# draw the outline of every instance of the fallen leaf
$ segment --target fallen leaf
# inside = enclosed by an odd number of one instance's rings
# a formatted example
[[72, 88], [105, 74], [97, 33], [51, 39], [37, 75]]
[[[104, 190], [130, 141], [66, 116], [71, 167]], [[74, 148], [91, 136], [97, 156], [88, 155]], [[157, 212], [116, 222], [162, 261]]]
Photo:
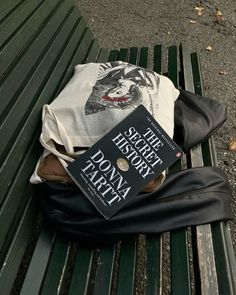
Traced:
[[213, 49], [214, 48], [210, 45], [205, 48], [207, 51], [212, 51]]
[[222, 70], [220, 70], [219, 73], [221, 75], [226, 75], [226, 71]]
[[201, 16], [203, 14], [204, 8], [201, 6], [197, 6], [193, 9], [197, 12], [198, 16]]
[[236, 139], [234, 139], [230, 141], [229, 144], [229, 150], [234, 151], [236, 151]]
[[198, 22], [195, 20], [190, 20], [189, 22], [192, 24], [196, 24]]
[[214, 14], [216, 21], [216, 22], [221, 23], [224, 21], [224, 18], [221, 11], [217, 8], [215, 8], [215, 13]]

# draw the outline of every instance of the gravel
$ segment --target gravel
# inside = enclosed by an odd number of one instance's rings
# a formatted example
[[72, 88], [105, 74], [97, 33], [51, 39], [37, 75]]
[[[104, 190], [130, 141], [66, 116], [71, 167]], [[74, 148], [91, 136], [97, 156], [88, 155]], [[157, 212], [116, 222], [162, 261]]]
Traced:
[[[236, 92], [235, 90], [236, 82], [236, 4], [235, 0], [215, 1], [200, 1], [174, 0], [170, 1], [142, 0], [78, 0], [78, 7], [102, 47], [113, 49], [117, 49], [122, 47], [141, 46], [152, 48], [157, 44], [164, 44], [165, 47], [182, 43], [192, 51], [197, 51], [200, 55], [204, 86], [206, 96], [213, 98], [225, 104], [228, 110], [228, 117], [227, 121], [215, 135], [215, 140], [218, 158], [218, 165], [226, 172], [233, 191], [232, 209], [236, 216], [236, 152], [229, 151], [228, 144], [231, 139], [236, 139]], [[236, 250], [236, 221], [231, 221], [231, 229], [234, 245]], [[223, 19], [216, 21], [215, 13], [217, 10], [221, 12]], [[197, 14], [196, 6], [200, 6], [204, 8], [202, 15]], [[206, 50], [207, 46], [211, 46], [211, 50]]]

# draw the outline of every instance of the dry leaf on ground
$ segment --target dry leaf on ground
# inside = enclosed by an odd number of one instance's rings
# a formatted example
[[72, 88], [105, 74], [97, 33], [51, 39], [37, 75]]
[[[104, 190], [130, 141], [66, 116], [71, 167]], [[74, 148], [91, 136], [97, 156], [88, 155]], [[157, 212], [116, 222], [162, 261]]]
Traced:
[[216, 22], [221, 23], [224, 21], [224, 18], [221, 11], [217, 8], [216, 7], [214, 15], [215, 17]]
[[226, 71], [222, 70], [220, 70], [219, 73], [221, 75], [226, 75]]
[[210, 45], [205, 48], [207, 51], [212, 51], [213, 49], [214, 48]]
[[193, 9], [197, 12], [198, 16], [201, 16], [203, 14], [204, 8], [201, 6], [197, 6]]
[[189, 22], [192, 24], [196, 24], [198, 22], [195, 20], [190, 20]]
[[230, 141], [229, 144], [229, 150], [234, 151], [236, 151], [236, 139], [234, 139]]

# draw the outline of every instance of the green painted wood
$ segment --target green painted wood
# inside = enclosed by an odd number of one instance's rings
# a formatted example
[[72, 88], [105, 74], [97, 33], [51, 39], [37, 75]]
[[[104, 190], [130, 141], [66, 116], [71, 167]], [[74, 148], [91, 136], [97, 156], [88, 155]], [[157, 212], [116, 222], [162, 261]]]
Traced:
[[35, 204], [32, 203], [32, 200], [29, 200], [28, 204], [26, 205], [25, 210], [22, 215], [22, 217], [15, 232], [15, 234], [11, 244], [9, 246], [0, 270], [0, 289], [2, 294], [10, 294], [11, 289], [15, 279], [24, 254], [29, 242], [31, 238], [34, 227], [36, 214], [36, 209]]
[[109, 54], [108, 61], [108, 62], [117, 60], [118, 59], [119, 51], [117, 50], [111, 50]]
[[[35, 134], [35, 130], [37, 130], [38, 125], [41, 121], [41, 109], [44, 104], [49, 102], [53, 98], [55, 93], [59, 87], [59, 85], [61, 78], [67, 75], [63, 75], [70, 67], [69, 63], [72, 56], [77, 45], [84, 30], [84, 23], [80, 22], [71, 38], [63, 52], [59, 52], [54, 64], [55, 67], [50, 74], [51, 76], [47, 78], [46, 84], [39, 95], [38, 93], [34, 106], [31, 105], [31, 112], [28, 117], [18, 135], [14, 140], [15, 140], [11, 147], [7, 147], [9, 148], [8, 154], [4, 160], [4, 164], [0, 171], [0, 185], [2, 194], [0, 197], [0, 201], [9, 184], [13, 176], [24, 155], [24, 151], [27, 151], [27, 145], [32, 142], [32, 138]], [[51, 59], [50, 50], [45, 56], [42, 62], [41, 67]], [[28, 84], [28, 93], [29, 95], [28, 100], [32, 99], [31, 92], [31, 86], [32, 85]], [[34, 76], [37, 81], [39, 78], [36, 71]], [[40, 66], [37, 70], [40, 71]], [[53, 47], [52, 49], [55, 53]], [[45, 78], [43, 75], [43, 79]]]
[[34, 1], [26, 0], [15, 10], [10, 14], [0, 26], [0, 34], [1, 46], [4, 46], [4, 43], [10, 38], [13, 33], [18, 30], [19, 27], [23, 25], [23, 24], [32, 13], [41, 5], [43, 1], [39, 1], [35, 2]]
[[95, 281], [93, 289], [93, 294], [99, 295], [110, 294], [111, 290], [113, 274], [114, 264], [115, 260], [116, 250], [115, 246], [109, 246], [111, 247], [107, 247], [100, 249], [100, 251], [97, 264], [96, 271]]
[[89, 286], [90, 278], [92, 267], [94, 255], [94, 250], [85, 249], [79, 248], [75, 259], [75, 263], [72, 276], [71, 283], [69, 289], [68, 295], [83, 295], [87, 294]]
[[135, 239], [131, 238], [130, 239], [129, 241], [122, 241], [121, 245], [120, 254], [119, 269], [116, 294], [118, 295], [122, 295], [124, 294], [129, 295], [134, 294], [135, 286], [134, 282], [135, 278], [136, 256], [136, 250]]
[[192, 53], [191, 56], [191, 62], [193, 71], [193, 75], [194, 91], [199, 95], [204, 95], [203, 85], [203, 81], [201, 71], [199, 58], [197, 54], [198, 53]]
[[140, 50], [139, 65], [141, 67], [147, 68], [148, 66], [148, 47], [142, 47]]
[[55, 294], [56, 295], [60, 291], [64, 272], [68, 257], [70, 248], [69, 246], [69, 242], [64, 238], [57, 236], [56, 235], [54, 246], [52, 250], [52, 255], [51, 255], [47, 270], [46, 271], [44, 281], [41, 288], [40, 295], [46, 295], [50, 294], [51, 295]]
[[[29, 183], [29, 178], [35, 166], [35, 161], [36, 163], [38, 156], [37, 149], [38, 143], [38, 139], [32, 143], [32, 144], [27, 155], [26, 155], [24, 160], [15, 177], [11, 187], [10, 188], [3, 203], [1, 204], [0, 211], [0, 222], [1, 226], [0, 237], [0, 249], [5, 244], [7, 247], [5, 239], [15, 234], [14, 229], [12, 226], [13, 221], [17, 218], [17, 216], [22, 214], [24, 208], [20, 207], [26, 203], [27, 203], [28, 197], [27, 190], [31, 191], [31, 187]], [[1, 251], [0, 258], [3, 253]]]
[[55, 97], [59, 94], [68, 82], [72, 76], [74, 72], [74, 69], [75, 65], [80, 64], [85, 62], [88, 55], [88, 51], [92, 41], [93, 41], [93, 37], [92, 33], [90, 29], [86, 28], [83, 32], [82, 36], [77, 47], [74, 55], [67, 70], [65, 72], [62, 81], [60, 82], [60, 86], [58, 87], [56, 92], [53, 97]]
[[154, 60], [153, 58], [154, 63], [153, 70], [158, 73], [161, 74], [161, 69], [162, 57], [161, 59], [162, 55], [162, 46], [160, 45], [155, 45], [154, 48]]
[[[171, 232], [170, 235], [170, 241], [171, 275], [171, 286], [172, 294], [181, 294], [179, 295], [187, 294], [191, 294], [190, 277], [189, 265], [188, 242], [187, 230], [183, 229]], [[180, 86], [179, 85], [179, 79], [178, 81], [179, 74], [178, 69], [177, 50], [177, 46], [171, 46], [168, 51], [168, 75], [176, 87]], [[174, 166], [170, 167], [170, 173], [173, 173], [172, 169], [180, 168], [181, 160]]]
[[[203, 81], [201, 73], [200, 62], [197, 53], [192, 53], [191, 55], [191, 59], [193, 71], [193, 76], [195, 93], [196, 93], [200, 95], [204, 95]], [[214, 139], [210, 138], [209, 140], [201, 144], [202, 150], [202, 154], [204, 165], [207, 166], [217, 165], [216, 154], [215, 148], [213, 148], [214, 143]], [[215, 159], [214, 164], [212, 161], [214, 156]]]
[[[0, 96], [5, 97], [4, 101], [1, 101], [0, 110], [0, 122], [6, 116], [9, 110], [14, 103], [21, 90], [27, 83], [33, 71], [35, 66], [42, 58], [47, 52], [49, 46], [53, 39], [61, 24], [67, 16], [70, 7], [65, 1], [59, 8], [39, 34], [37, 39], [32, 42], [28, 48], [27, 52], [24, 55], [18, 62], [14, 69], [7, 78], [3, 81], [1, 81]], [[11, 86], [14, 85], [14, 87]]]
[[233, 244], [231, 235], [229, 222], [223, 222], [219, 225], [224, 229], [222, 230], [224, 235], [225, 243], [227, 249], [226, 252], [228, 255], [228, 259], [231, 276], [230, 280], [232, 281], [233, 290], [232, 294], [235, 294], [236, 292], [236, 275], [235, 277], [236, 269], [236, 257], [235, 250]]
[[161, 286], [162, 271], [161, 252], [161, 235], [157, 235], [153, 236], [147, 236], [146, 245], [146, 274], [145, 291], [145, 295], [153, 295], [160, 294]]
[[[16, 135], [21, 129], [27, 115], [27, 111], [34, 102], [34, 98], [37, 94], [38, 89], [43, 86], [42, 85], [46, 81], [48, 73], [50, 73], [51, 69], [54, 65], [55, 60], [61, 53], [63, 49], [74, 30], [78, 17], [75, 10], [69, 19], [68, 17], [62, 27], [61, 34], [55, 40], [52, 47], [47, 51], [52, 54], [49, 59], [45, 60], [45, 57], [40, 63], [41, 69], [34, 73], [31, 77], [27, 84], [31, 83], [31, 88], [27, 87], [22, 90], [15, 103], [8, 112], [7, 116], [1, 126], [0, 137], [5, 138], [9, 138], [9, 141], [5, 140], [3, 144], [2, 143], [0, 149], [0, 153], [4, 158], [8, 149], [8, 145], [11, 145], [11, 140], [14, 140]], [[65, 36], [69, 36], [66, 39]], [[31, 97], [31, 99], [28, 98]]]
[[[28, 290], [26, 289], [30, 286], [27, 286], [27, 283], [25, 283], [23, 289], [22, 293], [24, 294], [25, 290]], [[62, 62], [61, 60], [58, 64], [57, 62], [57, 66], [61, 64]], [[37, 290], [35, 291], [31, 291], [34, 292], [35, 292], [35, 295], [38, 291], [38, 290], [36, 287]], [[39, 282], [38, 284], [38, 288], [39, 288]], [[59, 69], [60, 69], [60, 67], [56, 68]], [[67, 46], [66, 50], [68, 48]], [[64, 62], [64, 59], [63, 60]], [[42, 277], [41, 278], [42, 280]]]
[[177, 231], [171, 232], [170, 240], [171, 242], [171, 279], [172, 295], [177, 294], [182, 295], [187, 294], [191, 294], [190, 274], [189, 267], [188, 242], [187, 231], [185, 230], [179, 230]]
[[[178, 50], [177, 46], [172, 46], [168, 48], [168, 76], [172, 81], [176, 88], [177, 87], [178, 89], [179, 85], [179, 79], [178, 60]], [[184, 160], [180, 159], [174, 163], [169, 169], [170, 174], [171, 173], [174, 173], [179, 171], [183, 169], [182, 165]], [[161, 48], [156, 48], [157, 52], [161, 50]], [[160, 59], [159, 62], [160, 64]]]
[[22, 0], [7, 0], [9, 1], [4, 1], [0, 2], [0, 22], [4, 21], [5, 18], [16, 9], [17, 9], [18, 6], [21, 5]]
[[97, 60], [97, 62], [106, 62], [108, 60], [109, 54], [109, 50], [105, 49], [102, 48], [99, 53]]
[[132, 47], [130, 48], [129, 61], [128, 59], [129, 63], [134, 64], [136, 64], [137, 61], [138, 49], [137, 47]]
[[126, 48], [121, 48], [118, 56], [118, 60], [121, 61], [127, 62], [128, 60], [128, 49]]
[[44, 225], [44, 226], [40, 235], [33, 255], [21, 290], [19, 295], [34, 295], [39, 294], [39, 293], [44, 276], [45, 272], [47, 268], [51, 253], [51, 252], [53, 245], [55, 236], [54, 233], [48, 230], [47, 225]]
[[177, 46], [172, 46], [168, 48], [168, 76], [175, 86], [176, 87], [180, 86], [179, 85], [178, 65], [177, 54]]
[[85, 63], [86, 59], [88, 55], [90, 46], [91, 46], [91, 42], [93, 41], [93, 36], [92, 31], [88, 28], [86, 28], [86, 30], [84, 34], [77, 50], [77, 51], [79, 54], [79, 56], [77, 56], [77, 64], [81, 63]]
[[[2, 50], [1, 55], [1, 59], [0, 78], [2, 78], [13, 66], [19, 59], [28, 47], [30, 43], [31, 44], [38, 34], [46, 24], [50, 18], [52, 10], [54, 12], [60, 4], [55, 0], [45, 0], [39, 8], [27, 21], [18, 31], [11, 39]], [[36, 31], [35, 28], [39, 28]]]
[[97, 40], [96, 39], [92, 41], [91, 48], [89, 50], [88, 57], [87, 55], [86, 63], [94, 62], [97, 58], [98, 54], [99, 54], [100, 46]]
[[[216, 264], [217, 273], [219, 273], [218, 280], [219, 294], [225, 295], [232, 294], [236, 294], [236, 291], [234, 278], [235, 276], [235, 272], [233, 274], [231, 269], [230, 264], [235, 261], [235, 258], [230, 260], [229, 254], [228, 251], [226, 244], [227, 243], [224, 234], [225, 227], [224, 229], [223, 224], [217, 223], [211, 225], [212, 234], [214, 246], [214, 249]], [[234, 270], [235, 271], [235, 267]]]

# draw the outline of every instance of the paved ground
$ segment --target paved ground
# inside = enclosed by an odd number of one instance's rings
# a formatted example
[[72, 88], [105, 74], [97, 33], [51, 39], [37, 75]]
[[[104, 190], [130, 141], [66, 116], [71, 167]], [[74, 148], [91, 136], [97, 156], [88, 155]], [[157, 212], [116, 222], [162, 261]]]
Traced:
[[[197, 51], [200, 55], [206, 95], [224, 103], [228, 109], [228, 119], [224, 126], [217, 132], [215, 137], [219, 166], [226, 171], [233, 189], [233, 209], [236, 217], [236, 152], [232, 152], [228, 150], [228, 144], [231, 139], [236, 138], [236, 93], [235, 89], [236, 85], [236, 0], [230, 0], [229, 1], [211, 0], [207, 1], [175, 0], [170, 1], [162, 0], [78, 0], [79, 9], [82, 14], [95, 35], [99, 40], [102, 47], [111, 48], [116, 48], [136, 46], [147, 46], [151, 48], [158, 42], [167, 46], [182, 43], [192, 50]], [[231, 223], [232, 234], [236, 250], [236, 220]], [[194, 7], [201, 5], [204, 8], [203, 13], [200, 17]], [[216, 23], [215, 18], [216, 7], [222, 14]], [[206, 50], [207, 46], [211, 46], [211, 51]]]

